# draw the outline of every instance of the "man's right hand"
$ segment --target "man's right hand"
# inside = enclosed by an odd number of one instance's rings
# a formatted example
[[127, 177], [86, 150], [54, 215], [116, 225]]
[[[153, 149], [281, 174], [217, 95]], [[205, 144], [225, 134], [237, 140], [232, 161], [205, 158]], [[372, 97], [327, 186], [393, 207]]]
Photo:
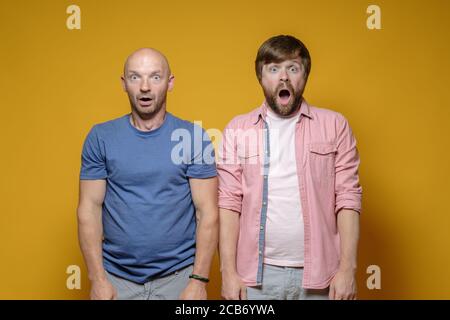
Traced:
[[222, 272], [222, 297], [226, 300], [247, 300], [247, 289], [245, 285], [240, 278], [237, 272]]
[[91, 300], [113, 300], [117, 299], [117, 291], [108, 279], [103, 279], [101, 280], [95, 280], [91, 282], [91, 286], [90, 297]]

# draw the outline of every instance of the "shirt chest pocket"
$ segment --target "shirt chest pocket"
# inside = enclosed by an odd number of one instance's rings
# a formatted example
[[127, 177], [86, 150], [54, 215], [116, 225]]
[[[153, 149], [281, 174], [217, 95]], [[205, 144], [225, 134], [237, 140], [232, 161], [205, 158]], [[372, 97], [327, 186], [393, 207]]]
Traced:
[[259, 165], [259, 153], [256, 151], [250, 151], [242, 152], [238, 151], [238, 158], [239, 164], [245, 167], [245, 166], [254, 165]]
[[311, 143], [309, 146], [309, 165], [311, 172], [312, 177], [320, 181], [322, 181], [327, 178], [334, 177], [335, 175], [335, 159], [337, 151], [336, 145], [333, 143], [325, 142], [321, 143]]
[[262, 177], [263, 173], [263, 167], [260, 160], [260, 155], [258, 151], [248, 151], [244, 152], [237, 152], [238, 158], [238, 162], [242, 169], [243, 181], [242, 181], [248, 188], [252, 188], [259, 183], [259, 177]]

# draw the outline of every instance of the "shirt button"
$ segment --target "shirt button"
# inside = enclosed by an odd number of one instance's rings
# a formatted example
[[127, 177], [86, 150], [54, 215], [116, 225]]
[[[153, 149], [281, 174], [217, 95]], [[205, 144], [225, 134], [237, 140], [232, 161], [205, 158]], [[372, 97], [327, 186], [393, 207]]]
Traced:
[[267, 179], [267, 175], [264, 175], [264, 179]]
[[264, 228], [263, 224], [262, 226], [261, 224], [260, 229], [263, 230]]
[[266, 202], [263, 202], [264, 207], [266, 204]]
[[259, 254], [262, 255], [262, 251], [259, 251]]

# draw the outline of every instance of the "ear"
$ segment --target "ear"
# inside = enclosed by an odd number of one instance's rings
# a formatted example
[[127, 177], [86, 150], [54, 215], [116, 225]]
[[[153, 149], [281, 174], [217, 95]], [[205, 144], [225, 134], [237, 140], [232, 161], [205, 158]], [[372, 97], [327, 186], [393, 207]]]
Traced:
[[170, 75], [169, 77], [168, 84], [168, 91], [172, 91], [173, 90], [175, 78], [174, 75]]
[[122, 87], [125, 92], [128, 91], [126, 89], [126, 85], [124, 76], [122, 74], [121, 79], [121, 81]]

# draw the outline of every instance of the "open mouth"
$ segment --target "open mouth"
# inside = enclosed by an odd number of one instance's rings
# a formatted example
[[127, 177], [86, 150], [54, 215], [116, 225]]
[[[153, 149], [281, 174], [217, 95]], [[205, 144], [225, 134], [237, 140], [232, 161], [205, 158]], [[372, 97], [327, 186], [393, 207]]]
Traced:
[[285, 89], [283, 89], [279, 91], [278, 96], [281, 103], [281, 104], [285, 105], [289, 102], [291, 94], [289, 90]]
[[153, 99], [149, 97], [141, 97], [138, 99], [141, 106], [146, 106], [150, 105]]

